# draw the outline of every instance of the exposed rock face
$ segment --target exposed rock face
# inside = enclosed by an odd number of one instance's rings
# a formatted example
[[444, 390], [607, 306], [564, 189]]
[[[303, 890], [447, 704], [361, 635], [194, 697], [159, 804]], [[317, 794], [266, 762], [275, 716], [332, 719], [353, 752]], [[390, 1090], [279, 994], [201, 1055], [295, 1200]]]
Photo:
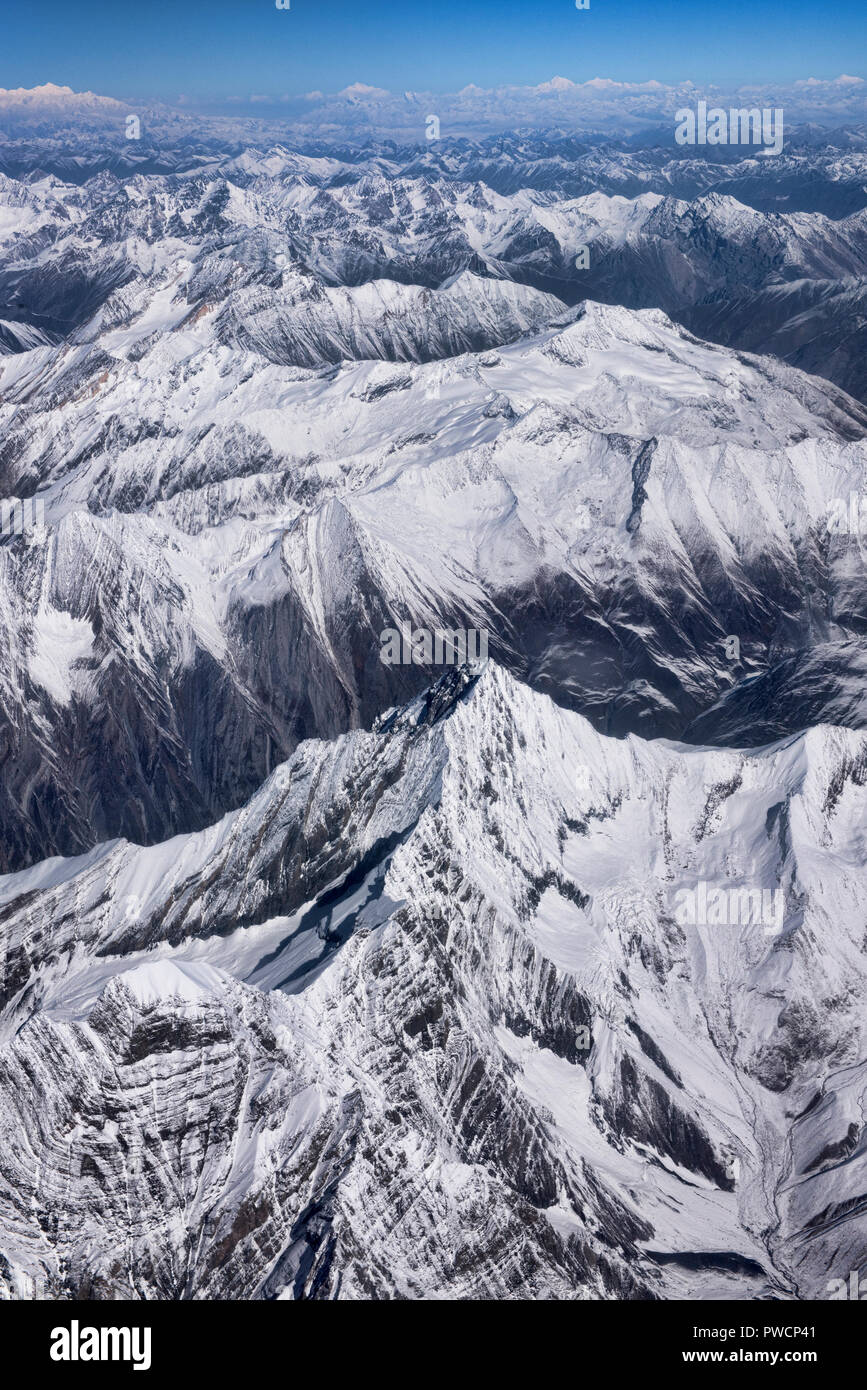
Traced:
[[[15, 131], [0, 152], [0, 800], [0, 1297], [65, 1299], [816, 1298], [862, 1263], [865, 1244], [865, 930], [867, 395], [863, 364], [867, 155], [854, 125], [823, 144], [807, 130], [777, 160], [672, 158], [670, 150], [526, 135], [424, 148], [254, 149], [168, 114], [169, 144], [110, 149], [128, 107], [53, 87], [0, 94]], [[380, 658], [386, 630], [481, 629], [492, 661], [451, 669]]]
[[[121, 330], [98, 333], [102, 346], [42, 347], [0, 359], [6, 489], [17, 495], [37, 491], [45, 522], [0, 543], [0, 631], [6, 652], [0, 720], [2, 866], [14, 870], [52, 853], [75, 854], [118, 834], [146, 843], [204, 826], [247, 798], [301, 740], [362, 726], [430, 683], [435, 670], [380, 662], [380, 633], [396, 625], [486, 628], [496, 660], [611, 733], [683, 736], [697, 719], [705, 741], [761, 741], [717, 703], [735, 686], [765, 672], [781, 696], [775, 729], [794, 732], [806, 723], [799, 691], [775, 673], [821, 643], [831, 652], [861, 636], [864, 587], [858, 536], [829, 530], [830, 510], [860, 490], [865, 469], [865, 411], [833, 388], [765, 359], [745, 359], [698, 342], [659, 313], [588, 304], [511, 346], [436, 363], [354, 363], [324, 373], [278, 367], [220, 342], [214, 314], [190, 323], [175, 263], [142, 289]], [[846, 663], [830, 656], [814, 682], [809, 716], [863, 723]], [[484, 307], [496, 302], [484, 280], [477, 282]], [[725, 654], [730, 635], [741, 644], [737, 660]]]
[[[457, 672], [373, 732], [302, 745], [247, 806], [207, 831], [148, 849], [112, 844], [78, 861], [55, 861], [4, 881], [5, 1039], [0, 1057], [0, 1267], [12, 1295], [124, 1297], [813, 1297], [863, 1249], [864, 921], [865, 736], [828, 727], [751, 754], [606, 738], [489, 664], [480, 676]], [[786, 907], [778, 931], [761, 922], [683, 921], [678, 894], [701, 883], [781, 889]]]
[[[380, 632], [395, 625], [487, 627], [496, 661], [608, 732], [755, 744], [823, 720], [863, 727], [858, 651], [865, 624], [860, 532], [831, 530], [828, 515], [863, 490], [867, 412], [837, 388], [781, 363], [802, 363], [857, 391], [859, 307], [867, 262], [864, 207], [839, 210], [831, 194], [853, 189], [864, 159], [847, 138], [823, 185], [827, 208], [782, 213], [743, 204], [727, 188], [755, 188], [749, 165], [677, 163], [653, 150], [574, 149], [558, 140], [413, 155], [316, 158], [284, 150], [203, 152], [170, 176], [146, 172], [139, 152], [121, 177], [0, 177], [0, 492], [44, 505], [44, 524], [0, 535], [0, 640], [5, 651], [0, 708], [0, 869], [17, 870], [50, 854], [75, 855], [119, 834], [145, 844], [201, 828], [245, 801], [301, 740], [358, 729], [427, 686], [438, 672], [379, 662]], [[16, 121], [78, 119], [84, 141], [125, 114], [119, 103], [53, 88], [2, 99]], [[773, 168], [784, 186], [799, 173], [818, 197], [817, 154], [810, 140]], [[710, 348], [661, 313], [733, 345]], [[755, 692], [773, 692], [774, 714], [755, 719]], [[591, 248], [589, 270], [574, 266], [579, 245]], [[732, 350], [772, 348], [780, 362]], [[811, 670], [806, 697], [790, 674]]]

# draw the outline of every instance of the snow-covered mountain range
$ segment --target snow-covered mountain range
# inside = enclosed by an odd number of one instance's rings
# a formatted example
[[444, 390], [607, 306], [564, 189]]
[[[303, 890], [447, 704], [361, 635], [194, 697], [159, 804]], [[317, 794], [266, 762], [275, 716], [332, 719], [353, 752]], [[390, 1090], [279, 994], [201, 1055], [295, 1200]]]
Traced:
[[[606, 738], [491, 665], [477, 678], [453, 674], [371, 732], [303, 744], [244, 808], [203, 833], [144, 850], [118, 841], [78, 860], [50, 862], [4, 881], [5, 1037], [0, 1064], [0, 1224], [7, 1290], [25, 1297], [530, 1297], [585, 1298], [822, 1297], [829, 1272], [856, 1267], [863, 1249], [864, 921], [865, 735], [824, 727], [753, 754]], [[786, 902], [778, 934], [756, 925], [680, 925], [674, 910], [678, 889], [700, 881], [779, 888]]]
[[[132, 108], [54, 87], [0, 96], [0, 781], [0, 1296], [20, 1298], [816, 1298], [864, 1262], [865, 654], [867, 159], [861, 129], [803, 129], [778, 160], [683, 155], [665, 143], [533, 132], [401, 146], [385, 140], [288, 143], [270, 126], [160, 112], [140, 141], [103, 138]], [[490, 660], [457, 668], [382, 661], [383, 633], [408, 628], [484, 631]], [[743, 898], [763, 904], [761, 921], [716, 907]], [[361, 88], [340, 100], [388, 105]]]
[[[533, 288], [571, 306], [585, 297], [634, 308], [659, 307], [700, 335], [740, 349], [772, 354], [832, 380], [863, 400], [867, 392], [863, 366], [867, 153], [807, 146], [770, 163], [741, 157], [727, 164], [671, 157], [658, 149], [635, 152], [604, 147], [534, 159], [532, 150], [406, 152], [360, 159], [306, 156], [278, 147], [207, 160], [206, 171], [188, 149], [182, 173], [146, 174], [139, 162], [70, 183], [40, 172], [39, 154], [30, 153], [27, 174], [0, 175], [1, 308], [0, 347], [16, 351], [42, 340], [59, 341], [89, 324], [106, 301], [116, 314], [115, 293], [146, 278], [183, 248], [197, 268], [190, 288], [190, 305], [231, 301], [236, 315], [285, 319], [287, 311], [271, 299], [278, 270], [288, 271], [283, 292], [304, 307], [289, 312], [289, 340], [303, 329], [296, 318], [353, 317], [352, 299], [317, 292], [366, 286], [373, 299], [354, 316], [376, 315], [377, 281], [442, 290], [465, 270], [499, 283], [489, 294], [506, 294], [505, 282]], [[466, 322], [445, 342], [432, 324], [427, 351], [416, 341], [415, 354], [435, 356], [518, 334], [534, 321], [509, 298], [478, 329]], [[344, 357], [407, 355], [400, 342], [377, 344], [343, 329], [330, 347], [294, 352], [303, 365]]]
[[[5, 664], [2, 720], [9, 757], [2, 793], [5, 866], [19, 868], [46, 853], [74, 853], [117, 833], [148, 841], [202, 826], [247, 796], [300, 739], [354, 728], [430, 682], [431, 669], [381, 664], [379, 633], [398, 624], [487, 628], [494, 658], [609, 732], [684, 735], [697, 717], [713, 742], [713, 706], [736, 687], [821, 643], [844, 651], [860, 634], [863, 586], [859, 537], [828, 530], [829, 509], [863, 487], [867, 411], [831, 386], [776, 363], [701, 344], [660, 313], [585, 303], [570, 310], [540, 292], [466, 272], [437, 291], [386, 282], [334, 289], [261, 258], [252, 267], [216, 250], [192, 261], [179, 241], [142, 265], [71, 338], [0, 358], [3, 490], [42, 502], [45, 522], [0, 546]], [[815, 716], [847, 699], [856, 676], [843, 660], [831, 664]], [[779, 731], [803, 727], [799, 691], [780, 683]], [[761, 742], [727, 712], [727, 742]]]
[[61, 137], [67, 145], [97, 136], [110, 139], [128, 111], [141, 115], [162, 146], [177, 141], [208, 140], [224, 148], [233, 141], [289, 139], [296, 148], [318, 140], [352, 147], [370, 139], [407, 144], [424, 140], [429, 113], [436, 114], [445, 135], [464, 139], [507, 138], [519, 131], [520, 141], [541, 131], [574, 131], [589, 139], [614, 136], [640, 138], [649, 129], [672, 129], [676, 110], [703, 99], [714, 107], [783, 107], [787, 123], [826, 129], [857, 124], [867, 119], [867, 82], [863, 76], [843, 73], [832, 79], [808, 77], [788, 83], [719, 86], [692, 82], [626, 82], [599, 76], [580, 82], [559, 75], [531, 86], [504, 84], [490, 89], [471, 83], [458, 92], [390, 91], [358, 80], [337, 92], [257, 93], [208, 104], [123, 101], [49, 82], [35, 88], [0, 89], [0, 121], [3, 133], [14, 139]]

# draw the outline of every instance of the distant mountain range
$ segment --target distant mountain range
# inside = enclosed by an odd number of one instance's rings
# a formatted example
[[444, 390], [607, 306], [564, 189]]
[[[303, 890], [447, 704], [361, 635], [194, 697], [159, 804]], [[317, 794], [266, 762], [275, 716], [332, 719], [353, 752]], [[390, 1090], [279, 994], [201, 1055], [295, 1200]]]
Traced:
[[49, 83], [32, 89], [0, 89], [0, 119], [7, 136], [63, 134], [67, 140], [117, 130], [126, 112], [137, 113], [155, 137], [165, 144], [175, 136], [203, 138], [207, 134], [224, 145], [237, 136], [248, 144], [289, 140], [296, 148], [308, 141], [353, 142], [366, 139], [423, 145], [429, 137], [429, 115], [436, 115], [442, 138], [480, 137], [519, 133], [518, 140], [541, 131], [570, 131], [595, 137], [638, 136], [651, 129], [665, 130], [672, 145], [676, 111], [704, 99], [711, 107], [783, 108], [787, 126], [844, 127], [867, 119], [867, 84], [863, 76], [843, 74], [834, 79], [805, 78], [788, 83], [712, 86], [685, 80], [671, 85], [654, 80], [630, 83], [599, 77], [578, 83], [558, 75], [534, 86], [502, 85], [487, 89], [472, 83], [456, 93], [403, 91], [395, 93], [357, 81], [337, 93], [257, 93], [196, 106], [182, 98], [175, 104], [120, 100]]

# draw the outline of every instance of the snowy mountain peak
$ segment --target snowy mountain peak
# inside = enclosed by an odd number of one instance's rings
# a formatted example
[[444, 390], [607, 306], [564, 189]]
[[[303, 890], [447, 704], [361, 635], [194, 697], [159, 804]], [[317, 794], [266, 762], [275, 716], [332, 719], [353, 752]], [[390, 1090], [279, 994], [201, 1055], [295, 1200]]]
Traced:
[[30, 88], [0, 89], [0, 107], [32, 107], [66, 108], [72, 110], [77, 107], [125, 110], [128, 104], [112, 98], [98, 95], [90, 91], [78, 93], [68, 86], [47, 83]]
[[[531, 95], [563, 129], [449, 139], [447, 107], [358, 87], [285, 103], [307, 132], [297, 143], [283, 123], [142, 111], [138, 140], [100, 99], [55, 89], [0, 103], [0, 762], [0, 1299], [814, 1298], [862, 1258], [865, 1224], [867, 665], [863, 636], [867, 455], [865, 133], [793, 135], [778, 162], [639, 142], [578, 140], [575, 109], [662, 111], [699, 91], [556, 80]], [[464, 115], [529, 100], [520, 88], [467, 90], [452, 110]], [[407, 142], [326, 140], [322, 131], [362, 130], [393, 110]], [[443, 139], [425, 141], [428, 110], [443, 114]]]
[[[867, 890], [860, 842], [867, 817], [866, 736], [821, 729], [801, 738], [748, 753], [606, 738], [492, 664], [467, 684], [456, 671], [376, 730], [302, 745], [247, 806], [207, 831], [153, 848], [115, 847], [40, 888], [34, 881], [5, 907], [8, 1042], [0, 1075], [0, 1131], [7, 1156], [0, 1188], [9, 1287], [74, 1294], [96, 1277], [106, 1298], [134, 1279], [141, 1296], [257, 1296], [302, 1296], [312, 1275], [293, 1259], [273, 1263], [316, 1210], [335, 1238], [316, 1285], [356, 1296], [508, 1295], [512, 1267], [522, 1266], [525, 1290], [627, 1297], [818, 1297], [829, 1268], [844, 1267], [859, 1239], [857, 1157], [845, 1141], [864, 1081], [864, 984], [852, 968], [863, 945], [854, 909]], [[184, 1133], [177, 1166], [156, 1186], [143, 1155], [153, 1123], [164, 1137]], [[38, 1179], [12, 1136], [39, 1132], [46, 1162]], [[121, 1249], [114, 1237], [118, 1211], [133, 1200], [142, 1219]], [[379, 1219], [398, 1187], [415, 1212], [414, 1225]], [[203, 1219], [229, 1242], [219, 1260], [199, 1238]], [[48, 1227], [55, 1171], [66, 1192], [62, 1220]], [[40, 911], [55, 924], [50, 942], [31, 933]], [[841, 1077], [840, 1091], [811, 1106], [827, 1076]], [[256, 1201], [255, 1240], [238, 1212]], [[147, 901], [129, 899], [137, 877], [149, 885]], [[368, 1249], [363, 1273], [343, 1250]], [[83, 1182], [65, 1185], [69, 1163]]]

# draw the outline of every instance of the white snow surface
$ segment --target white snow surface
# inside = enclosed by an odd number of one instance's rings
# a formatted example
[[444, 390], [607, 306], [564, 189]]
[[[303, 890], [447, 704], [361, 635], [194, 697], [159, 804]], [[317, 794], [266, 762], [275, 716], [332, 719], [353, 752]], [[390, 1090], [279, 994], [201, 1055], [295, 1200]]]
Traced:
[[[245, 807], [209, 830], [145, 850], [121, 843], [40, 882], [31, 871], [3, 882], [10, 960], [42, 912], [54, 922], [50, 946], [29, 945], [42, 1007], [28, 1023], [27, 991], [5, 1007], [6, 1057], [42, 1046], [39, 1029], [101, 1095], [103, 1038], [117, 1036], [139, 1078], [184, 1089], [188, 1056], [222, 1087], [232, 1056], [253, 1055], [272, 1033], [278, 1049], [246, 1098], [225, 1099], [229, 1167], [188, 1191], [178, 1239], [216, 1194], [225, 1213], [309, 1144], [318, 1122], [346, 1126], [348, 1098], [400, 1167], [402, 1190], [417, 1193], [419, 1220], [403, 1231], [376, 1214], [395, 1194], [372, 1158], [353, 1159], [338, 1182], [338, 1228], [389, 1270], [385, 1286], [414, 1297], [500, 1287], [485, 1254], [485, 1230], [515, 1250], [531, 1239], [513, 1204], [530, 1201], [559, 1238], [543, 1279], [548, 1296], [607, 1297], [622, 1278], [665, 1297], [816, 1297], [864, 1236], [857, 1204], [847, 1217], [841, 1205], [863, 1180], [864, 972], [861, 918], [865, 869], [865, 735], [826, 727], [749, 753], [606, 737], [490, 664], [436, 723], [421, 700], [376, 731], [302, 745]], [[677, 922], [677, 891], [703, 881], [715, 887], [780, 889], [786, 905], [780, 928]], [[312, 898], [290, 875], [292, 846], [339, 815], [350, 819], [330, 849], [336, 858]], [[470, 1117], [492, 1088], [504, 1098], [503, 1122], [525, 1133], [530, 1171], [518, 1179], [505, 1132], [488, 1152]], [[576, 1256], [612, 1218], [618, 1241], [635, 1221], [638, 1254], [608, 1249], [609, 1275], [577, 1273]], [[120, 996], [176, 1022], [167, 1051], [144, 1055]], [[12, 1263], [38, 1284], [53, 1259], [19, 1214]], [[467, 1212], [476, 1223], [469, 1284], [447, 1272], [456, 1232]], [[583, 999], [593, 1044], [585, 1055], [573, 1047]], [[286, 1233], [301, 1193], [267, 1209]], [[148, 1217], [150, 1242], [175, 1219], [173, 1203]], [[102, 1215], [84, 1247], [95, 1260], [112, 1222]], [[60, 1099], [67, 1080], [46, 1055], [44, 1085]], [[372, 851], [368, 875], [341, 890], [347, 868]], [[450, 1105], [468, 1106], [469, 1148], [459, 1139]], [[202, 1031], [201, 1052], [185, 1054], [183, 1028]], [[364, 1285], [343, 1269], [344, 1296], [362, 1297]], [[842, 1159], [830, 1155], [852, 1124], [856, 1135]], [[415, 1109], [385, 1099], [397, 1081]], [[137, 1125], [135, 1101], [123, 1122], [129, 1144]], [[0, 1091], [0, 1126], [17, 1127]], [[0, 1188], [6, 1227], [16, 1196]], [[273, 883], [289, 912], [273, 915]], [[726, 1164], [738, 1159], [737, 1182], [725, 1182]], [[202, 1289], [225, 1287], [201, 1268]], [[130, 890], [147, 890], [131, 918]], [[285, 1293], [290, 1259], [273, 1290]]]

